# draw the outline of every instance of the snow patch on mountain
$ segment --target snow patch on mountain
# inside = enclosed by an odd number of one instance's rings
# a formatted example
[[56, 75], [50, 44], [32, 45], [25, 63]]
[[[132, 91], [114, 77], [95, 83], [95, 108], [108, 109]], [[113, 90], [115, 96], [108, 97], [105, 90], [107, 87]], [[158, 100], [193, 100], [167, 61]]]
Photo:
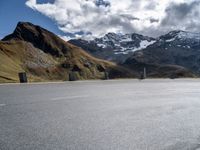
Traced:
[[160, 39], [165, 40], [167, 42], [172, 42], [176, 40], [183, 41], [191, 40], [196, 41], [200, 40], [200, 33], [195, 33], [183, 31], [177, 30], [179, 31], [172, 31], [167, 34], [163, 36], [162, 35]]
[[114, 54], [122, 54], [126, 55], [130, 53], [131, 52], [133, 52], [147, 48], [150, 44], [151, 45], [156, 42], [156, 40], [150, 41], [145, 40], [140, 42], [140, 46], [139, 47], [135, 47], [132, 49], [124, 49], [124, 48], [120, 51], [122, 52], [117, 52]]
[[171, 42], [175, 40], [177, 38], [174, 38], [166, 40], [166, 42]]
[[150, 46], [153, 48], [157, 46], [165, 48], [166, 47], [179, 48], [188, 49], [193, 49], [200, 50], [200, 33], [195, 33], [178, 30], [174, 30], [176, 31], [172, 31], [167, 34], [162, 36], [158, 38], [156, 43]]
[[106, 48], [106, 45], [104, 44], [99, 43], [96, 45], [102, 48]]
[[150, 45], [155, 43], [156, 41], [157, 40], [149, 41], [145, 40], [140, 42], [140, 46], [139, 49], [143, 49], [148, 47]]
[[97, 45], [98, 46], [104, 49], [111, 50], [113, 51], [115, 55], [122, 55], [120, 54], [126, 55], [130, 53], [132, 53], [138, 50], [139, 50], [143, 49], [156, 42], [156, 40], [150, 37], [143, 36], [138, 34], [123, 34], [109, 33], [104, 36], [100, 38], [97, 38], [93, 41], [91, 42], [95, 42]]
[[200, 40], [200, 33], [194, 33], [182, 31], [180, 31], [177, 35], [178, 38], [181, 39], [193, 39]]

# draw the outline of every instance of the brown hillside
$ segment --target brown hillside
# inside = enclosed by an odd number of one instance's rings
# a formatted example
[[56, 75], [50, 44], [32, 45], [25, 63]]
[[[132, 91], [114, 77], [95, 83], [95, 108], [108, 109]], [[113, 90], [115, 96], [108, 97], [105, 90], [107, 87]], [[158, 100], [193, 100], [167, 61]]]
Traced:
[[76, 79], [103, 79], [105, 71], [109, 72], [110, 78], [121, 78], [134, 77], [134, 73], [133, 73], [127, 69], [120, 67], [113, 63], [95, 58], [91, 56], [83, 50], [66, 42], [47, 30], [29, 23], [24, 23], [20, 22], [13, 33], [5, 37], [0, 43], [0, 82], [18, 82], [18, 72], [25, 71], [28, 73], [29, 81], [38, 81], [61, 80], [68, 80], [69, 73], [74, 75]]

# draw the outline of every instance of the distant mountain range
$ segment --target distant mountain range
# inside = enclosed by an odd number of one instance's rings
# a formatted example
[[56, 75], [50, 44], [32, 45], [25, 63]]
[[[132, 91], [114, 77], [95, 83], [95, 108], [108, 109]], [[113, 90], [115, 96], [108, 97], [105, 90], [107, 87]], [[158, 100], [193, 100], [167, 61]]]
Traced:
[[192, 33], [181, 31], [173, 31], [156, 39], [154, 38], [136, 34], [121, 34], [109, 33], [102, 37], [89, 41], [82, 39], [76, 39], [66, 42], [51, 32], [39, 26], [26, 22], [19, 22], [13, 33], [7, 36], [0, 41], [0, 82], [18, 82], [18, 72], [26, 72], [28, 76], [29, 81], [41, 81], [64, 80], [68, 80], [71, 75], [77, 80], [92, 79], [104, 79], [106, 72], [110, 78], [134, 78], [139, 77], [142, 71], [146, 68], [148, 77], [176, 78], [179, 77], [195, 77], [200, 75], [200, 34]]
[[160, 69], [167, 67], [167, 68], [172, 67], [169, 71], [164, 73], [165, 75], [175, 71], [174, 70], [179, 71], [183, 69], [189, 70], [194, 73], [198, 75], [200, 74], [200, 33], [194, 33], [178, 30], [172, 31], [165, 35], [163, 35], [155, 39], [155, 38], [140, 35], [136, 34], [125, 34], [125, 35], [110, 33], [106, 34], [104, 37], [95, 39], [91, 41], [87, 41], [79, 39], [75, 40], [70, 40], [69, 42], [81, 47], [91, 54], [97, 57], [108, 60], [113, 61], [117, 63], [122, 64], [127, 67], [138, 71], [145, 67], [147, 68], [149, 74], [153, 76], [163, 76], [163, 74], [160, 74]]
[[196, 33], [192, 33], [183, 31], [172, 31], [167, 34], [160, 37], [156, 40], [156, 42], [150, 45], [146, 48], [142, 50], [138, 51], [137, 51], [124, 62], [125, 65], [132, 64], [145, 64], [150, 65], [148, 64], [159, 65], [176, 65], [184, 67], [188, 69], [194, 73], [199, 75], [200, 73], [200, 34]]
[[95, 40], [87, 41], [82, 39], [78, 39], [70, 40], [69, 43], [73, 44], [82, 48], [93, 55], [102, 59], [105, 59], [111, 61], [117, 62], [117, 63], [125, 61], [126, 59], [136, 51], [139, 50], [141, 50], [156, 42], [156, 39], [150, 37], [137, 34], [136, 33], [132, 34], [121, 34], [109, 33], [104, 36], [103, 37], [94, 39]]
[[179, 30], [176, 31], [172, 31], [167, 34], [155, 39], [155, 38], [150, 37], [141, 35], [135, 33], [131, 34], [121, 34], [109, 33], [104, 36], [103, 37], [88, 41], [83, 39], [73, 39], [69, 41], [69, 42], [82, 48], [93, 55], [100, 58], [112, 61], [119, 63], [121, 63], [132, 55], [135, 51], [146, 49], [147, 47], [151, 47], [153, 48], [157, 47], [166, 49], [181, 48], [186, 49], [199, 50], [200, 48], [199, 44], [200, 38], [200, 33], [192, 33]]

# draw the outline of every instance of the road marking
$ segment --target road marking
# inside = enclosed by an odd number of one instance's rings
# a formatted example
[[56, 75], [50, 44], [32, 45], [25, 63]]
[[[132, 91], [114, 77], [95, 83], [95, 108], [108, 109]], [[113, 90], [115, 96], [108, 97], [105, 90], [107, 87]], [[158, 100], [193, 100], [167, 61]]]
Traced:
[[6, 104], [0, 104], [0, 107], [6, 106]]
[[50, 100], [54, 101], [61, 100], [71, 99], [84, 98], [88, 97], [88, 95], [83, 95], [81, 96], [74, 96], [60, 97], [53, 98]]

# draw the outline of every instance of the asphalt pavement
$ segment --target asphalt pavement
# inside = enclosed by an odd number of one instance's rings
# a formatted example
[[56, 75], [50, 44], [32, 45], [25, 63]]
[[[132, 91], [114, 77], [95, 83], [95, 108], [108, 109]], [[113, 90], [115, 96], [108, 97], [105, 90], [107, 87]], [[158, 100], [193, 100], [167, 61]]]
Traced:
[[16, 84], [0, 85], [0, 150], [196, 150], [200, 149], [200, 79], [181, 79], [177, 80], [163, 79], [150, 79], [148, 80], [122, 80], [100, 81], [84, 81], [56, 83], [24, 84]]

